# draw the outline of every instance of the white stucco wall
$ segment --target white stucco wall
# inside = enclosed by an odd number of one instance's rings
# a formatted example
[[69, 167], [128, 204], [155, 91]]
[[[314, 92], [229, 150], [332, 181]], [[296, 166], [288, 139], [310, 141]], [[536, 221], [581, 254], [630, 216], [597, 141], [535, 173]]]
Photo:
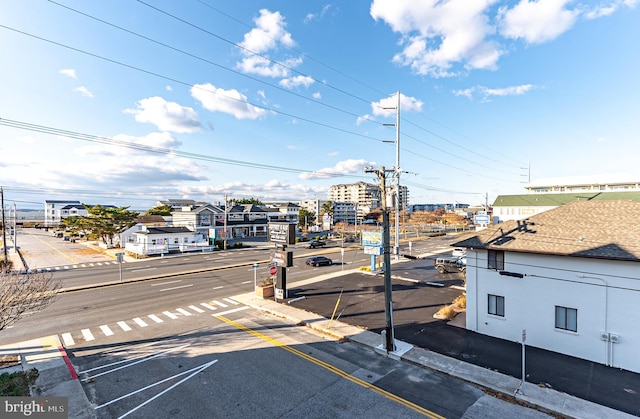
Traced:
[[[505, 252], [505, 271], [525, 274], [523, 278], [499, 275], [497, 271], [487, 269], [487, 251], [467, 250], [467, 328], [485, 334], [513, 341], [520, 342], [523, 328], [527, 330], [527, 345], [533, 346], [640, 373], [640, 357], [636, 356], [640, 349], [640, 312], [636, 307], [640, 297], [640, 263], [569, 257], [550, 256]], [[578, 309], [577, 332], [555, 329], [555, 305]], [[505, 316], [501, 317], [488, 314], [488, 294], [505, 297]], [[619, 336], [619, 344], [601, 340], [602, 332]]]

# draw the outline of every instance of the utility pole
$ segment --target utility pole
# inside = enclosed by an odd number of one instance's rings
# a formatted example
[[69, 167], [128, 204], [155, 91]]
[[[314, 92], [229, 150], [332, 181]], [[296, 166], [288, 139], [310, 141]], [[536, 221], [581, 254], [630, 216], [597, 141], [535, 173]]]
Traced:
[[4, 268], [8, 268], [8, 256], [7, 252], [6, 231], [5, 210], [4, 203], [4, 199], [3, 190], [1, 186], [0, 188], [0, 204], [2, 212], [2, 220], [3, 242], [4, 264]]
[[227, 194], [225, 191], [224, 198], [225, 202], [224, 203], [224, 233], [223, 250], [227, 251], [227, 216], [228, 218], [227, 209], [227, 203], [228, 201]]
[[[392, 295], [390, 249], [390, 235], [389, 210], [386, 201], [386, 171], [384, 165], [378, 170], [374, 170], [370, 168], [365, 169], [365, 173], [375, 173], [378, 177], [380, 181], [382, 214], [383, 216], [383, 243], [384, 277], [385, 309], [385, 317], [386, 321], [385, 332], [385, 347], [387, 352], [391, 352], [395, 351], [395, 344], [393, 318]], [[393, 173], [394, 171], [388, 171]]]
[[385, 126], [395, 126], [396, 130], [396, 137], [395, 141], [396, 149], [396, 157], [395, 174], [396, 180], [395, 203], [395, 223], [394, 248], [393, 252], [395, 256], [395, 260], [399, 260], [399, 224], [400, 202], [400, 175], [401, 171], [400, 166], [400, 96], [399, 90], [397, 93], [397, 107], [385, 108], [383, 109], [396, 109], [396, 124], [382, 124]]

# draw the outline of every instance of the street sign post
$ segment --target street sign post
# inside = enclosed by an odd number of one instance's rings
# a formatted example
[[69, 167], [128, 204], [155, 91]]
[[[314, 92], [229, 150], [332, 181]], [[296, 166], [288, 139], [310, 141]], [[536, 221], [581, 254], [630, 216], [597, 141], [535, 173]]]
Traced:
[[269, 273], [271, 276], [275, 276], [277, 273], [277, 269], [278, 271], [277, 265], [273, 264], [270, 264], [269, 267]]

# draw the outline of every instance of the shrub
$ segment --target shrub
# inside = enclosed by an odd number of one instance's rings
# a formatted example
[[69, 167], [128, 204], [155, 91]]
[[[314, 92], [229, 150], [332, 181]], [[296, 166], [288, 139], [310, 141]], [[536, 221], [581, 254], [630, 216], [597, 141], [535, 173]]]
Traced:
[[4, 373], [0, 374], [0, 396], [30, 396], [30, 386], [34, 384], [39, 374], [37, 369], [33, 368], [26, 371], [20, 371], [12, 373]]
[[433, 317], [436, 318], [449, 320], [452, 319], [458, 314], [455, 309], [451, 306], [444, 306], [444, 307], [440, 309], [437, 313], [435, 313]]
[[466, 295], [462, 294], [455, 298], [453, 302], [454, 305], [460, 308], [466, 308]]

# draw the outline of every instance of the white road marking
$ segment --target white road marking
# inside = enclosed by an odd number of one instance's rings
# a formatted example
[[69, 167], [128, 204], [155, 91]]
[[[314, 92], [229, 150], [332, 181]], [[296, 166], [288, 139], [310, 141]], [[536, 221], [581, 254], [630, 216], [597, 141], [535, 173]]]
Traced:
[[64, 344], [66, 347], [75, 345], [75, 342], [71, 334], [69, 333], [64, 333], [61, 335], [63, 340]]
[[238, 305], [239, 303], [234, 300], [233, 300], [229, 298], [223, 298], [223, 301], [225, 301], [232, 305]]
[[192, 305], [191, 305], [187, 307], [198, 313], [202, 313], [205, 311], [196, 306]]
[[163, 320], [154, 314], [153, 314], [146, 316], [155, 322], [158, 323], [162, 323], [163, 321]]
[[132, 329], [127, 323], [123, 321], [116, 322], [121, 328], [123, 331], [128, 332], [126, 331], [131, 331]]
[[213, 288], [214, 290], [221, 289], [224, 287], [222, 286], [218, 286]]
[[120, 397], [104, 404], [96, 407], [93, 409], [95, 410], [143, 391], [185, 374], [192, 373], [188, 376], [152, 397], [146, 400], [131, 410], [130, 410], [118, 418], [123, 418], [141, 408], [189, 379], [202, 372], [210, 366], [217, 362], [217, 360], [215, 360], [167, 378]]
[[217, 305], [224, 308], [228, 307], [229, 306], [219, 301], [215, 300], [212, 301], [212, 302]]
[[79, 265], [84, 268], [84, 267], [88, 267], [86, 266], [88, 265], [84, 264]]
[[249, 308], [249, 306], [243, 306], [241, 307], [240, 307], [222, 312], [214, 314], [213, 314], [210, 316], [216, 317], [221, 316], [225, 316], [225, 315], [241, 311]]
[[163, 314], [171, 319], [176, 319], [179, 317], [174, 314], [168, 311], [165, 311], [161, 313]]
[[[157, 353], [151, 356], [145, 356], [133, 359], [136, 361], [110, 370], [99, 373], [93, 376], [86, 377], [81, 381], [86, 382], [94, 378], [104, 375], [126, 368], [133, 366], [146, 361], [154, 359], [168, 353], [190, 346], [190, 344], [186, 344], [180, 346], [163, 351]], [[102, 369], [107, 368], [114, 365], [118, 365], [130, 361], [128, 360], [124, 361], [119, 361], [115, 363], [108, 364], [90, 369], [85, 371], [80, 372], [83, 374], [86, 374], [93, 371]]]
[[210, 305], [211, 304], [205, 303], [201, 303], [201, 305], [209, 309], [210, 310], [217, 310], [217, 308]]
[[141, 319], [139, 318], [133, 318], [132, 320], [141, 327], [145, 327], [149, 325]]
[[173, 280], [175, 281], [170, 281], [159, 283], [151, 284], [152, 288], [154, 286], [166, 285], [169, 284], [182, 282], [182, 280]]
[[187, 285], [186, 285], [174, 287], [163, 289], [159, 290], [162, 291], [167, 291], [177, 289], [189, 287], [193, 286], [193, 284], [189, 284]]
[[72, 265], [72, 266], [74, 269], [79, 267], [77, 266], [79, 265]]
[[86, 340], [84, 341], [91, 341], [95, 340], [95, 338], [89, 329], [82, 329], [81, 331], [84, 339]]
[[181, 308], [178, 308], [175, 310], [182, 314], [186, 316], [190, 316], [193, 314], [191, 313], [186, 310]]
[[158, 268], [154, 267], [149, 267], [151, 268], [132, 269], [131, 268], [131, 272], [138, 272], [150, 270], [155, 270]]
[[114, 332], [110, 329], [108, 325], [103, 325], [99, 326], [102, 331], [105, 335], [106, 336], [110, 336], [114, 334]]

